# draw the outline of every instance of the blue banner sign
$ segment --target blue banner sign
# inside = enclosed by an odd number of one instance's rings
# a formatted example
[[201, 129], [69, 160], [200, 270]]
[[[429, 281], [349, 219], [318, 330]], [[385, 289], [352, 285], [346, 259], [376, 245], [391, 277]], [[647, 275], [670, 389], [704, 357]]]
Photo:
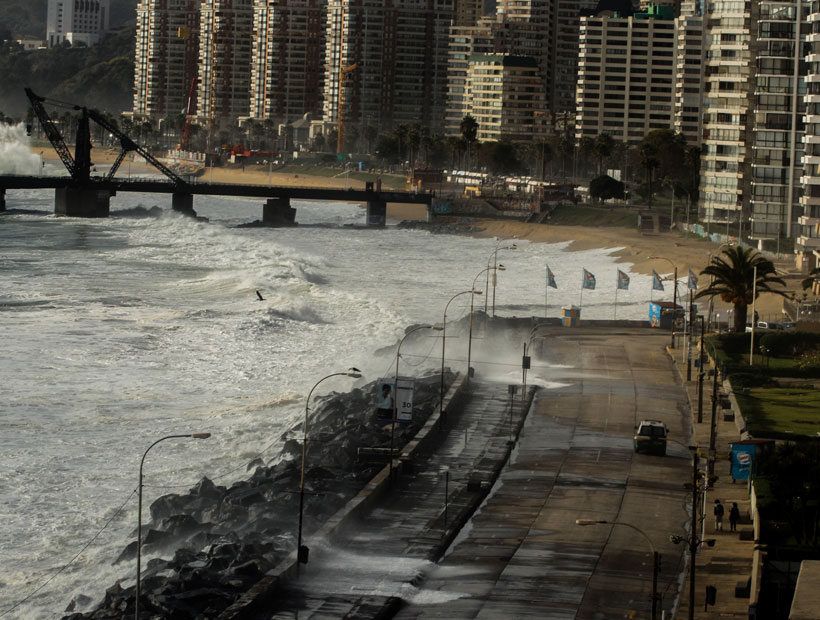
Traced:
[[731, 475], [734, 480], [748, 480], [750, 477], [755, 454], [756, 446], [753, 444], [745, 444], [738, 443], [732, 444], [731, 461]]

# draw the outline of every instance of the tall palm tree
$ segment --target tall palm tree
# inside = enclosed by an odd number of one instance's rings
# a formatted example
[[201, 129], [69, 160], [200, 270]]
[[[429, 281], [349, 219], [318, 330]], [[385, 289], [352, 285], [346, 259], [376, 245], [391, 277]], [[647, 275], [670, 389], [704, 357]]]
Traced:
[[[787, 297], [786, 291], [773, 288], [773, 284], [785, 287], [785, 282], [776, 275], [776, 270], [773, 263], [751, 248], [732, 246], [723, 250], [723, 256], [715, 256], [701, 274], [711, 276], [712, 280], [708, 287], [698, 292], [694, 298], [719, 296], [723, 301], [734, 304], [734, 330], [741, 333], [745, 328], [748, 307], [760, 293], [771, 293]], [[756, 268], [756, 286], [755, 287], [755, 266]]]

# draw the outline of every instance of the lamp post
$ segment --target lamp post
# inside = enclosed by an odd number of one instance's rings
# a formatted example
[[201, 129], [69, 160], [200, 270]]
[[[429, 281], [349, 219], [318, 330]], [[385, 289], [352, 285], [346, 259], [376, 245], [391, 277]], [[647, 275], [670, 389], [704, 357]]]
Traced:
[[653, 554], [653, 572], [652, 585], [651, 608], [651, 620], [657, 620], [658, 616], [658, 602], [659, 598], [657, 585], [660, 566], [660, 555], [657, 551], [654, 544], [647, 534], [641, 529], [631, 524], [617, 521], [613, 522], [602, 520], [576, 519], [575, 524], [582, 526], [608, 524], [613, 526], [617, 525], [627, 527], [637, 532], [643, 536], [649, 544]]
[[[493, 253], [488, 258], [487, 266], [488, 268], [485, 279], [485, 306], [484, 310], [486, 315], [488, 310], [489, 288], [489, 279], [490, 257], [493, 261], [493, 302], [492, 307], [493, 313], [493, 317], [495, 317], [495, 297], [496, 281], [497, 259], [497, 254], [499, 250], [513, 250], [518, 248], [514, 243], [510, 246], [503, 248], [498, 247], [505, 241], [503, 240], [499, 240]], [[513, 237], [514, 239], [518, 237]]]
[[675, 349], [675, 321], [677, 317], [677, 266], [668, 258], [657, 256], [650, 256], [651, 259], [658, 259], [665, 260], [671, 264], [674, 270], [673, 297], [673, 316], [671, 324], [671, 341], [670, 348]]
[[[473, 320], [474, 300], [474, 296], [471, 296], [470, 315], [469, 321], [468, 340], [467, 374], [467, 379], [471, 378], [471, 344]], [[490, 270], [505, 270], [503, 265], [500, 264], [494, 267], [487, 267], [479, 272], [474, 279], [471, 289], [475, 291], [475, 286], [478, 279], [481, 274], [487, 272]]]
[[481, 291], [471, 290], [467, 290], [455, 294], [450, 299], [445, 306], [442, 325], [441, 327], [442, 333], [442, 353], [441, 362], [440, 385], [440, 414], [442, 421], [444, 417], [444, 410], [443, 401], [445, 393], [444, 386], [444, 372], [445, 354], [446, 332], [446, 323], [447, 311], [451, 302], [458, 297], [465, 294], [482, 295]]
[[137, 547], [137, 563], [136, 586], [135, 609], [135, 620], [139, 620], [139, 604], [141, 593], [141, 550], [142, 538], [141, 534], [142, 520], [142, 498], [144, 461], [148, 453], [154, 446], [163, 441], [174, 438], [183, 438], [206, 439], [210, 437], [211, 433], [194, 433], [192, 434], [178, 434], [165, 436], [157, 440], [146, 449], [143, 455], [140, 463], [138, 483], [138, 527], [137, 532], [138, 536]]
[[700, 340], [699, 361], [698, 384], [698, 407], [697, 422], [702, 424], [703, 418], [703, 392], [704, 362], [704, 319], [703, 315], [698, 315], [698, 319], [700, 323]]
[[309, 549], [302, 545], [303, 519], [304, 505], [306, 464], [307, 436], [309, 409], [310, 400], [313, 392], [320, 383], [332, 377], [339, 376], [347, 376], [353, 378], [359, 378], [363, 375], [357, 368], [351, 368], [346, 372], [338, 372], [330, 374], [317, 381], [311, 389], [306, 400], [305, 411], [305, 419], [303, 429], [302, 456], [301, 463], [300, 492], [299, 512], [297, 542], [297, 578], [299, 571], [299, 565], [308, 562]]
[[390, 480], [392, 481], [393, 471], [395, 428], [397, 416], [397, 398], [398, 388], [399, 366], [400, 353], [401, 347], [406, 338], [415, 332], [424, 329], [442, 330], [442, 326], [437, 326], [426, 324], [416, 326], [408, 331], [398, 344], [396, 356], [396, 364], [394, 382], [393, 407], [391, 429], [391, 435], [389, 461]]

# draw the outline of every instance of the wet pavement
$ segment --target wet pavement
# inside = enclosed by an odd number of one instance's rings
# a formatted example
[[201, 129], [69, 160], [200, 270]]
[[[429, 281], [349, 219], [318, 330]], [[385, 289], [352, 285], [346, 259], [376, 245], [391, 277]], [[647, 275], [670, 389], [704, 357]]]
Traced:
[[[331, 543], [312, 540], [310, 562], [297, 580], [286, 583], [275, 608], [269, 606], [258, 618], [601, 618], [650, 618], [654, 548], [663, 555], [657, 587], [667, 614], [677, 605], [685, 566], [684, 549], [669, 542], [670, 534], [684, 535], [688, 520], [686, 482], [690, 479], [689, 424], [686, 397], [663, 347], [669, 336], [647, 328], [548, 327], [534, 349], [528, 383], [550, 386], [538, 390], [527, 416], [520, 405], [511, 407], [507, 383], [488, 381], [489, 371], [478, 362], [472, 397], [448, 430], [441, 447], [400, 476], [386, 499]], [[633, 453], [634, 426], [644, 417], [665, 422], [672, 438], [666, 458]], [[609, 524], [576, 526], [575, 519], [606, 520]]]

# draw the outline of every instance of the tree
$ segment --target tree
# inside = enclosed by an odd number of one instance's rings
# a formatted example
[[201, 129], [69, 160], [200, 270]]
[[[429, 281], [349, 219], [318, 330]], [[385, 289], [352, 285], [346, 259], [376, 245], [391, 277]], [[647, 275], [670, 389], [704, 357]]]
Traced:
[[[774, 293], [785, 297], [789, 295], [783, 290], [773, 288], [774, 284], [785, 287], [785, 282], [777, 276], [773, 263], [751, 248], [732, 246], [723, 250], [723, 256], [715, 256], [701, 274], [711, 276], [712, 280], [708, 287], [698, 292], [694, 298], [719, 296], [723, 301], [734, 305], [734, 332], [743, 332], [745, 329], [748, 306], [762, 293]], [[757, 269], [755, 286], [755, 266]]]
[[801, 281], [801, 285], [803, 290], [807, 290], [813, 287], [813, 285], [819, 274], [820, 276], [820, 267], [814, 268], [808, 275], [810, 276]]
[[657, 156], [657, 151], [655, 146], [648, 142], [643, 142], [639, 147], [640, 158], [642, 167], [645, 168], [648, 188], [647, 195], [648, 207], [652, 209], [653, 185], [653, 171], [660, 166], [660, 162]]
[[592, 180], [589, 185], [589, 192], [591, 197], [602, 202], [608, 199], [615, 198], [620, 199], [624, 199], [624, 184], [606, 175], [602, 175]]
[[472, 145], [476, 141], [479, 124], [473, 116], [468, 114], [469, 115], [464, 116], [460, 124], [460, 130], [463, 138], [467, 144], [468, 164], [468, 169], [470, 166], [472, 151]]
[[603, 172], [603, 162], [611, 155], [615, 148], [615, 141], [609, 134], [603, 133], [595, 137], [592, 149], [598, 160], [598, 175], [600, 176]]

